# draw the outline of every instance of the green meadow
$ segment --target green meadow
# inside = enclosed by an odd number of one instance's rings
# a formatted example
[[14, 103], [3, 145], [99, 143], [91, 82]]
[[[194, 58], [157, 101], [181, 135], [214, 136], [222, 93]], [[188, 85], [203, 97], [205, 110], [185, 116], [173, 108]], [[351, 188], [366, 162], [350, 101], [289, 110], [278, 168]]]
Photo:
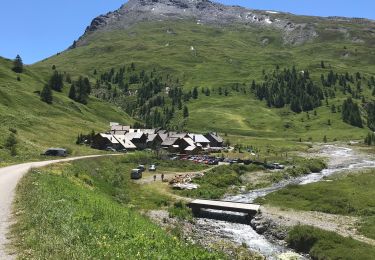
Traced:
[[[140, 259], [227, 259], [227, 256], [215, 251], [209, 251], [184, 239], [178, 230], [164, 230], [139, 212], [150, 209], [169, 209], [172, 198], [146, 186], [142, 186], [130, 180], [130, 170], [140, 163], [152, 158], [138, 154], [129, 156], [114, 158], [105, 158], [90, 160], [86, 160], [52, 166], [42, 169], [36, 169], [27, 174], [18, 187], [15, 208], [17, 212], [22, 212], [17, 218], [17, 223], [12, 227], [12, 232], [16, 237], [12, 245], [17, 251], [20, 259]], [[165, 166], [164, 171], [171, 168]]]
[[[41, 158], [37, 156], [46, 148], [52, 146], [62, 146], [71, 150], [73, 154], [82, 154], [93, 153], [88, 148], [74, 145], [75, 138], [80, 132], [100, 131], [107, 130], [110, 120], [130, 125], [135, 121], [119, 108], [112, 104], [91, 97], [87, 105], [82, 105], [67, 98], [70, 84], [66, 83], [62, 93], [54, 93], [54, 101], [51, 106], [40, 101], [39, 93], [53, 71], [53, 64], [60, 73], [69, 73], [74, 81], [79, 75], [88, 76], [93, 84], [96, 80], [95, 69], [98, 74], [135, 62], [137, 70], [150, 71], [154, 68], [181, 81], [185, 92], [198, 86], [199, 98], [188, 102], [189, 118], [183, 119], [179, 110], [170, 123], [171, 127], [177, 126], [181, 129], [198, 132], [217, 131], [223, 135], [227, 134], [232, 144], [255, 145], [263, 149], [271, 146], [278, 150], [305, 150], [307, 146], [298, 142], [322, 142], [325, 135], [329, 142], [335, 141], [362, 140], [368, 134], [368, 129], [357, 128], [342, 122], [340, 113], [332, 113], [330, 109], [331, 104], [341, 105], [346, 96], [338, 92], [335, 99], [331, 99], [328, 106], [324, 103], [315, 112], [296, 114], [285, 108], [279, 109], [267, 107], [264, 101], [256, 100], [249, 90], [252, 79], [260, 81], [262, 77], [262, 71], [272, 71], [277, 64], [282, 68], [290, 68], [295, 65], [298, 70], [309, 70], [312, 78], [319, 82], [321, 73], [327, 74], [331, 68], [338, 73], [352, 73], [360, 72], [365, 77], [372, 76], [375, 69], [373, 61], [375, 56], [371, 35], [363, 34], [364, 43], [354, 42], [344, 38], [339, 32], [330, 31], [334, 25], [328, 21], [322, 21], [318, 27], [319, 37], [302, 45], [283, 45], [280, 31], [261, 28], [203, 26], [191, 21], [142, 23], [125, 30], [92, 33], [85, 38], [86, 45], [64, 51], [37, 63], [25, 67], [25, 72], [20, 75], [11, 71], [12, 63], [8, 60], [0, 58], [0, 129], [5, 134], [0, 137], [0, 147], [4, 142], [10, 128], [17, 129], [18, 147], [18, 157], [10, 157], [7, 149], [0, 149], [1, 163]], [[359, 24], [346, 25], [352, 35], [358, 35], [362, 28]], [[211, 96], [206, 96], [200, 92], [201, 88], [211, 88]], [[369, 90], [365, 85], [363, 92], [368, 99], [373, 99]], [[218, 94], [218, 88], [228, 89], [228, 96]], [[233, 86], [238, 86], [243, 89], [239, 92], [233, 90]], [[326, 65], [326, 70], [319, 66], [323, 59]], [[268, 45], [261, 44], [264, 38], [270, 40]]]
[[292, 185], [282, 190], [270, 194], [263, 198], [258, 200], [258, 202], [284, 208], [291, 208], [299, 210], [317, 211], [334, 214], [354, 216], [360, 217], [362, 221], [358, 229], [361, 233], [368, 237], [375, 239], [375, 203], [374, 199], [375, 193], [374, 189], [375, 181], [375, 170], [354, 173], [340, 177], [336, 177], [330, 178], [331, 181], [315, 183], [301, 186], [299, 185]]

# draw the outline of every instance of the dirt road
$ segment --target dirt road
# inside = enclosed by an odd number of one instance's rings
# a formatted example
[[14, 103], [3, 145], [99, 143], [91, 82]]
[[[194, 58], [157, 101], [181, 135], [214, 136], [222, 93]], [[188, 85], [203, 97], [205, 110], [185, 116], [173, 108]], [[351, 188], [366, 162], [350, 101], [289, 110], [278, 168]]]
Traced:
[[9, 242], [7, 236], [8, 231], [11, 223], [12, 203], [14, 199], [15, 193], [15, 189], [18, 183], [23, 176], [32, 168], [36, 168], [46, 166], [52, 164], [57, 163], [97, 157], [107, 156], [109, 155], [93, 155], [89, 156], [85, 156], [54, 160], [47, 161], [26, 163], [10, 166], [4, 168], [0, 168], [0, 259], [14, 259], [16, 256], [9, 255], [6, 251], [6, 246]]

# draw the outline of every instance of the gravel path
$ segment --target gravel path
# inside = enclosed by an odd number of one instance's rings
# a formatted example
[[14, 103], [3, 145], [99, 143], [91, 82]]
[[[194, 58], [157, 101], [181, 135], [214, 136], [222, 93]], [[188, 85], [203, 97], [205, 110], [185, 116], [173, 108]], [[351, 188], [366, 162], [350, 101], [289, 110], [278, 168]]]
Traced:
[[0, 259], [13, 259], [17, 258], [14, 255], [10, 255], [6, 250], [6, 246], [9, 242], [7, 235], [9, 228], [11, 224], [12, 214], [12, 204], [14, 199], [16, 186], [22, 177], [32, 168], [37, 168], [60, 162], [65, 162], [83, 159], [107, 156], [109, 155], [92, 155], [90, 156], [85, 156], [56, 160], [51, 160], [47, 161], [26, 163], [10, 166], [4, 168], [0, 168]]
[[135, 180], [136, 183], [143, 184], [147, 184], [152, 183], [154, 182], [153, 175], [156, 175], [157, 177], [157, 181], [160, 181], [160, 175], [163, 174], [164, 174], [164, 178], [167, 180], [171, 180], [173, 177], [181, 175], [186, 175], [188, 174], [193, 175], [197, 173], [205, 173], [213, 169], [218, 166], [214, 166], [204, 170], [200, 170], [189, 172], [176, 172], [164, 171], [148, 172], [146, 173], [151, 174], [151, 175], [138, 180]]

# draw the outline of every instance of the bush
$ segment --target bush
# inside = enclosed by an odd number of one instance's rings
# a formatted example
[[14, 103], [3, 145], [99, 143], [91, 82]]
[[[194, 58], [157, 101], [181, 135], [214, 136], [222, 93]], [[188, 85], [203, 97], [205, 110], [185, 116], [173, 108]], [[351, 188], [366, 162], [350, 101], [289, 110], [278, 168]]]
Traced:
[[175, 202], [173, 206], [168, 209], [169, 215], [169, 217], [176, 218], [183, 220], [187, 220], [191, 221], [193, 220], [193, 216], [192, 211], [184, 202], [180, 201], [176, 202]]

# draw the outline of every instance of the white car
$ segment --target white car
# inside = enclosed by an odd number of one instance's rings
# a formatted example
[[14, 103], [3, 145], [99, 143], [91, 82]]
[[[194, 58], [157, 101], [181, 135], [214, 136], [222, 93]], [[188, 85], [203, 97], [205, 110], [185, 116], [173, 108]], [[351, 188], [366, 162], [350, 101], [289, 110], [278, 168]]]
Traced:
[[156, 171], [156, 165], [153, 164], [149, 166], [149, 171]]

